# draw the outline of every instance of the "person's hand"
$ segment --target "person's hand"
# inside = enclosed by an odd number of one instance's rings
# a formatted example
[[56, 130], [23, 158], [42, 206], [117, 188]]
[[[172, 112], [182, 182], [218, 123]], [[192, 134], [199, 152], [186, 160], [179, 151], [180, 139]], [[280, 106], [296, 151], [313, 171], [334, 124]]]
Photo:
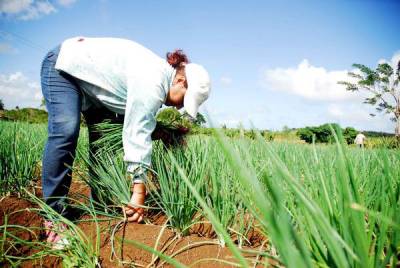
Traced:
[[144, 183], [134, 183], [132, 187], [132, 196], [129, 204], [124, 208], [127, 217], [128, 222], [137, 222], [139, 223], [143, 221], [144, 215], [144, 208], [138, 206], [143, 206], [145, 202], [146, 196], [146, 187]]

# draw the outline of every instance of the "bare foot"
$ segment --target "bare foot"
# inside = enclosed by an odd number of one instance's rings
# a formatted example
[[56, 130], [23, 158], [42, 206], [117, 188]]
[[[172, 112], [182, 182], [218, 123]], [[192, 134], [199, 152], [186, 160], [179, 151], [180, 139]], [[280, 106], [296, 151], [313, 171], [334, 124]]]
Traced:
[[144, 209], [141, 207], [136, 206], [136, 205], [140, 205], [140, 206], [144, 205], [146, 197], [146, 187], [144, 183], [134, 183], [132, 188], [133, 190], [132, 196], [130, 202], [124, 209], [126, 214], [128, 218], [127, 217], [128, 222], [137, 222], [139, 223], [143, 221], [144, 213]]

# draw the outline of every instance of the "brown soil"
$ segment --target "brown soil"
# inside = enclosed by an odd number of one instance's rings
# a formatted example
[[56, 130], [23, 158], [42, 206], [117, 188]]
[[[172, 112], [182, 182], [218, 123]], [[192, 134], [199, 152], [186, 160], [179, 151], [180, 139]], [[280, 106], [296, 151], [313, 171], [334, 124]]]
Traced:
[[[152, 267], [171, 267], [167, 264], [163, 265], [163, 261], [158, 258], [154, 260], [152, 254], [129, 243], [130, 240], [138, 241], [154, 249], [159, 236], [157, 250], [163, 250], [164, 254], [171, 256], [184, 264], [189, 265], [201, 259], [217, 259], [236, 262], [229, 250], [218, 245], [211, 224], [199, 224], [192, 227], [189, 236], [179, 237], [169, 228], [162, 228], [167, 219], [163, 214], [148, 216], [148, 224], [121, 223], [115, 233], [115, 239], [111, 240], [111, 231], [121, 221], [105, 219], [97, 223], [101, 231], [100, 248], [100, 257], [101, 267], [130, 267], [134, 264], [140, 267], [153, 263]], [[7, 229], [22, 239], [28, 241], [44, 241], [43, 224], [43, 219], [35, 212], [29, 211], [28, 208], [35, 208], [33, 204], [26, 200], [17, 197], [10, 196], [0, 199], [0, 227], [7, 220], [8, 225], [18, 225], [28, 227], [33, 231]], [[42, 259], [25, 261], [20, 267], [61, 267], [61, 259], [47, 256]], [[25, 257], [39, 251], [26, 246], [17, 245], [9, 250], [6, 255]], [[81, 222], [77, 224], [95, 245], [96, 223], [91, 222]], [[89, 196], [90, 191], [85, 184], [74, 181], [70, 189], [70, 196], [77, 193]], [[204, 260], [193, 267], [232, 267], [217, 261]], [[253, 247], [257, 247], [266, 239], [255, 231], [247, 237], [251, 242]], [[41, 189], [39, 184], [36, 188], [35, 194], [41, 197]], [[0, 266], [10, 267], [10, 264], [2, 262], [0, 253]], [[6, 243], [3, 250], [8, 249], [10, 244]], [[112, 253], [112, 241], [116, 252]], [[91, 219], [88, 215], [80, 219]]]
[[[16, 225], [26, 227], [30, 229], [30, 232], [21, 228], [14, 228], [8, 227], [7, 230], [19, 238], [28, 241], [42, 241], [44, 237], [42, 219], [43, 218], [36, 213], [28, 210], [30, 208], [35, 208], [36, 206], [30, 202], [17, 197], [8, 196], [1, 199], [0, 204], [0, 226], [7, 223], [7, 226]], [[7, 236], [5, 246], [1, 250], [7, 250], [7, 255], [18, 257], [30, 256], [38, 251], [26, 245], [22, 245], [18, 243], [13, 243], [16, 241]], [[60, 261], [53, 257], [47, 257], [47, 258], [33, 262], [23, 264], [22, 267], [53, 267], [57, 267]], [[9, 268], [10, 264], [4, 263], [4, 264], [0, 260], [0, 265], [6, 265], [4, 266]], [[37, 262], [38, 266], [34, 266]], [[38, 263], [42, 263], [42, 266]]]

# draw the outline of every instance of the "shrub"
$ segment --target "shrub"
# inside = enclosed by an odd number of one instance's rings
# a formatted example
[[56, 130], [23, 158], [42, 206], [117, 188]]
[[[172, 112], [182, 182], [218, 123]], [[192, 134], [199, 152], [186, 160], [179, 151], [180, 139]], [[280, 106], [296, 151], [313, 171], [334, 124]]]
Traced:
[[264, 130], [265, 131], [261, 131], [261, 135], [268, 141], [273, 141], [275, 137], [275, 134], [270, 131]]
[[353, 143], [356, 136], [358, 132], [357, 131], [357, 130], [351, 127], [346, 127], [343, 131], [343, 136], [345, 140], [348, 143], [346, 144], [351, 144]]
[[2, 115], [2, 119], [10, 121], [20, 121], [32, 123], [42, 123], [47, 122], [47, 112], [43, 110], [39, 109], [31, 108], [21, 108], [23, 109], [8, 110], [4, 110], [4, 112]]
[[[297, 131], [297, 136], [308, 143], [312, 143], [314, 138], [316, 143], [333, 143], [334, 139], [332, 133], [331, 126], [336, 133], [341, 130], [340, 126], [335, 123], [331, 124], [327, 123], [316, 127], [308, 127], [302, 128]], [[352, 143], [357, 133], [355, 129], [351, 127], [348, 127], [342, 131], [345, 139], [347, 143]]]
[[400, 140], [399, 140], [395, 137], [374, 137], [367, 139], [366, 145], [368, 148], [391, 149], [399, 149], [400, 147]]
[[297, 131], [297, 134], [300, 138], [308, 143], [312, 143], [314, 133], [313, 135], [313, 133], [312, 129], [308, 127], [304, 128], [302, 128]]

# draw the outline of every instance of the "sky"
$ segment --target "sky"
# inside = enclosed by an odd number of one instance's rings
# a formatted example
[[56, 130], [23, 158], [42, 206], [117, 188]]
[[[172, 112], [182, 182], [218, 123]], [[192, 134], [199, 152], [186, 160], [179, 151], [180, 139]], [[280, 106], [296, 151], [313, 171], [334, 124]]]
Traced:
[[379, 0], [315, 1], [196, 1], [75, 0], [0, 0], [0, 96], [7, 109], [18, 107], [39, 107], [42, 99], [40, 84], [40, 66], [45, 53], [66, 39], [74, 36], [126, 38], [138, 42], [162, 57], [169, 51], [179, 48], [184, 50], [191, 61], [203, 65], [208, 71], [212, 80], [211, 96], [201, 108], [201, 112], [206, 113], [214, 124], [235, 127], [239, 125], [261, 129], [279, 130], [284, 127], [295, 128], [318, 125], [329, 122], [339, 123], [343, 127], [352, 126], [359, 130], [369, 130], [394, 132], [394, 124], [387, 115], [370, 116], [374, 108], [362, 102], [367, 94], [347, 92], [337, 81], [348, 80], [347, 72], [352, 70], [352, 63], [362, 63], [374, 69], [380, 61], [397, 62], [400, 58], [400, 1]]

